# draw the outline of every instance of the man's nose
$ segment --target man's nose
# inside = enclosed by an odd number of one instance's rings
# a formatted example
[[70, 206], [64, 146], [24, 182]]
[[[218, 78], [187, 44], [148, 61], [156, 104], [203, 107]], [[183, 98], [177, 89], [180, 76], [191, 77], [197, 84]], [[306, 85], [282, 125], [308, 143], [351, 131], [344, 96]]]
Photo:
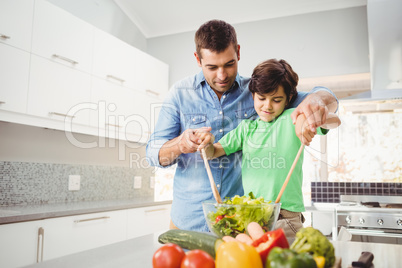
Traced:
[[227, 76], [227, 73], [225, 69], [223, 68], [219, 68], [218, 70], [218, 74], [217, 74], [219, 79], [223, 81], [226, 80]]

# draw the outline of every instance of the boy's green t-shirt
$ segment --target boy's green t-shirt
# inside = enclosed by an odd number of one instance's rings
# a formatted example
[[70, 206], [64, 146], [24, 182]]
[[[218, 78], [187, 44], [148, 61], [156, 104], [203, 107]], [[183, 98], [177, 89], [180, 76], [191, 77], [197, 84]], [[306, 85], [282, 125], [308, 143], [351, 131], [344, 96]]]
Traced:
[[[219, 140], [227, 156], [242, 149], [242, 178], [244, 193], [247, 194], [252, 191], [256, 197], [262, 196], [266, 200], [270, 200], [275, 201], [278, 195], [300, 147], [301, 143], [295, 132], [295, 128], [290, 116], [294, 109], [287, 109], [277, 118], [273, 121], [269, 122], [265, 122], [259, 119], [253, 120], [243, 120], [238, 127], [227, 134]], [[304, 207], [302, 189], [303, 177], [302, 173], [303, 153], [302, 153], [285, 190], [281, 198], [281, 208], [295, 212], [301, 212], [305, 210]], [[329, 131], [319, 128], [317, 134], [325, 134]]]

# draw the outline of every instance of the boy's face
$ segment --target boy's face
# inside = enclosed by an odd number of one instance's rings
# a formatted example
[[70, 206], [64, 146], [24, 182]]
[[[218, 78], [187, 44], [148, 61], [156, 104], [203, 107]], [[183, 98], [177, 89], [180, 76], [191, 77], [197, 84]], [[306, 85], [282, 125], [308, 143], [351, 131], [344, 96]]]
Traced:
[[229, 45], [227, 49], [220, 53], [213, 52], [207, 49], [201, 49], [202, 58], [196, 52], [195, 54], [198, 64], [202, 69], [205, 78], [207, 82], [210, 86], [220, 98], [224, 92], [230, 89], [234, 82], [236, 78], [238, 69], [238, 61], [240, 58], [239, 49], [240, 49], [239, 45], [237, 53], [232, 45]]
[[276, 92], [272, 93], [269, 93], [261, 95], [257, 93], [253, 94], [254, 103], [254, 107], [261, 120], [265, 122], [269, 122], [273, 120], [281, 114], [285, 108], [288, 102], [286, 95], [282, 86], [279, 86]]

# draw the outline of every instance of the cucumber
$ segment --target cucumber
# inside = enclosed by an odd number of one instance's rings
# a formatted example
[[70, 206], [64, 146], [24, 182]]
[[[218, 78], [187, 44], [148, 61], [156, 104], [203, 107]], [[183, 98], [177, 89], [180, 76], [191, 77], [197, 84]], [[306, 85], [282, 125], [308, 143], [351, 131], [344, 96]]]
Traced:
[[176, 229], [172, 229], [158, 236], [158, 241], [163, 244], [172, 243], [176, 244], [185, 249], [193, 250], [194, 249], [200, 249], [206, 252], [215, 258], [215, 253], [219, 246], [223, 241], [219, 238], [213, 235], [207, 233], [192, 231], [182, 230]]

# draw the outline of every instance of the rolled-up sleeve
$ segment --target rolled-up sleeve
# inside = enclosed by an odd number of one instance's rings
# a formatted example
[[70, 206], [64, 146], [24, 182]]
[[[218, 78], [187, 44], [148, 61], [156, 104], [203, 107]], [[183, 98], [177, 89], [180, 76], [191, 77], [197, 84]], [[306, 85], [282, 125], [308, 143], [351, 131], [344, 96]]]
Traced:
[[176, 163], [176, 161], [167, 166], [161, 166], [159, 160], [159, 152], [162, 146], [168, 141], [180, 135], [181, 128], [180, 119], [180, 111], [175, 100], [174, 95], [174, 88], [169, 93], [166, 99], [161, 108], [154, 132], [151, 135], [146, 147], [146, 154], [147, 160], [151, 166], [161, 167], [162, 168], [170, 166]]

